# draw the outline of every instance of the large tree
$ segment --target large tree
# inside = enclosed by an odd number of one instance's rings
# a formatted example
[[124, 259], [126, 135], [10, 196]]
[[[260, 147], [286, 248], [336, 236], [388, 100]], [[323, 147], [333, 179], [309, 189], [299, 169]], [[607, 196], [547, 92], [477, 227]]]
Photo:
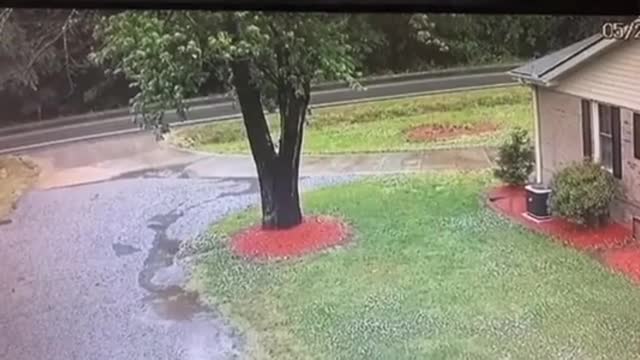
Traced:
[[[95, 32], [102, 45], [95, 55], [95, 59], [110, 66], [116, 72], [122, 72], [140, 92], [131, 100], [134, 117], [142, 126], [164, 133], [170, 129], [163, 114], [172, 108], [185, 118], [189, 115], [184, 100], [195, 93], [200, 85], [212, 77], [226, 79], [237, 97], [260, 184], [263, 228], [280, 229], [294, 226], [302, 222], [298, 185], [300, 160], [304, 127], [307, 116], [312, 84], [318, 81], [343, 80], [354, 84], [356, 51], [360, 48], [350, 45], [348, 28], [349, 17], [339, 15], [242, 12], [228, 13], [194, 12], [127, 12], [106, 18]], [[274, 142], [265, 114], [270, 109], [277, 110], [279, 117], [279, 140]], [[215, 68], [219, 71], [206, 71]]]

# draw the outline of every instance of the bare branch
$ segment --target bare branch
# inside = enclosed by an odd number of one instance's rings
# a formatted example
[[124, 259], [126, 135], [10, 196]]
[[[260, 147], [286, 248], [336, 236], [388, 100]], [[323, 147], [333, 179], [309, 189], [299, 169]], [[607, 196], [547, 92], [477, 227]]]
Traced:
[[23, 76], [29, 71], [40, 58], [48, 48], [52, 46], [64, 36], [72, 23], [73, 17], [78, 14], [77, 10], [73, 9], [69, 14], [66, 19], [61, 29], [52, 39], [42, 46], [39, 47], [34, 56], [32, 56], [28, 63], [23, 69]]
[[74, 87], [74, 85], [70, 69], [70, 58], [69, 54], [67, 37], [67, 33], [66, 29], [63, 29], [63, 45], [65, 56], [65, 67], [67, 79], [69, 86], [69, 94], [73, 93]]
[[4, 8], [0, 13], [0, 34], [2, 34], [4, 27], [11, 15], [13, 11], [13, 9], [11, 8]]

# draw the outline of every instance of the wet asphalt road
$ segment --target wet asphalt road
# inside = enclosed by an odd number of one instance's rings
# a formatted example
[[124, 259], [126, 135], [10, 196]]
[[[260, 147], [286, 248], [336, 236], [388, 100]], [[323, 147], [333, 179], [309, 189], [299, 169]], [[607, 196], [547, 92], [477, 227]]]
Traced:
[[[137, 173], [112, 181], [29, 193], [20, 202], [10, 224], [0, 226], [0, 291], [2, 304], [0, 308], [0, 359], [15, 360], [133, 360], [137, 359], [170, 360], [233, 359], [242, 354], [243, 337], [214, 310], [199, 305], [195, 294], [186, 293], [182, 288], [186, 277], [173, 259], [181, 243], [193, 238], [222, 216], [258, 201], [256, 179], [191, 179], [177, 169], [163, 172]], [[302, 180], [303, 189], [348, 180], [344, 178], [314, 178]]]
[[[502, 71], [498, 72], [449, 76], [426, 79], [397, 81], [369, 86], [366, 91], [357, 91], [347, 88], [343, 88], [319, 91], [313, 92], [311, 100], [312, 106], [320, 106], [339, 102], [381, 98], [392, 96], [400, 96], [433, 91], [451, 90], [472, 87], [506, 84], [514, 84], [513, 79]], [[55, 142], [116, 132], [133, 132], [140, 131], [131, 121], [130, 115], [123, 115], [101, 119], [97, 121], [79, 122], [75, 121], [69, 124], [62, 124], [51, 127], [46, 126], [32, 131], [0, 129], [0, 153], [13, 152], [29, 148], [39, 148]], [[239, 109], [230, 101], [220, 101], [192, 107], [189, 112], [189, 120], [204, 120], [214, 118], [226, 117], [230, 118], [239, 116]], [[169, 122], [178, 124], [179, 120], [175, 113], [169, 111], [165, 117]]]

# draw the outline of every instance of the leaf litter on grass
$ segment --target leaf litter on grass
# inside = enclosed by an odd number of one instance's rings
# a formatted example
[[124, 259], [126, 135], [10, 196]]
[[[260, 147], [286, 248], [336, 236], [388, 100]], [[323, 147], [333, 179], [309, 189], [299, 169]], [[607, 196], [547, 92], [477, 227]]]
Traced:
[[11, 211], [15, 209], [18, 200], [22, 194], [33, 186], [39, 174], [38, 166], [34, 162], [27, 158], [14, 156], [0, 156], [0, 222], [6, 222]]

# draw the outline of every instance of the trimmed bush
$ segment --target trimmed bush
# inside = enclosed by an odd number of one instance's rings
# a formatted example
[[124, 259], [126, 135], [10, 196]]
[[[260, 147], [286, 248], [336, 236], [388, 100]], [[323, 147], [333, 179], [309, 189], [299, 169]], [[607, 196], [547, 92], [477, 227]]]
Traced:
[[619, 192], [618, 184], [612, 174], [604, 170], [599, 164], [588, 161], [570, 165], [558, 172], [553, 178], [551, 187], [552, 191], [549, 202], [551, 214], [562, 217], [577, 224], [593, 226], [602, 226], [609, 215], [609, 208], [615, 197]]
[[510, 134], [507, 140], [500, 146], [498, 156], [497, 163], [498, 167], [494, 170], [494, 174], [497, 178], [510, 185], [522, 185], [526, 183], [530, 174], [532, 173], [534, 166], [534, 151], [527, 130], [520, 128], [515, 128]]

